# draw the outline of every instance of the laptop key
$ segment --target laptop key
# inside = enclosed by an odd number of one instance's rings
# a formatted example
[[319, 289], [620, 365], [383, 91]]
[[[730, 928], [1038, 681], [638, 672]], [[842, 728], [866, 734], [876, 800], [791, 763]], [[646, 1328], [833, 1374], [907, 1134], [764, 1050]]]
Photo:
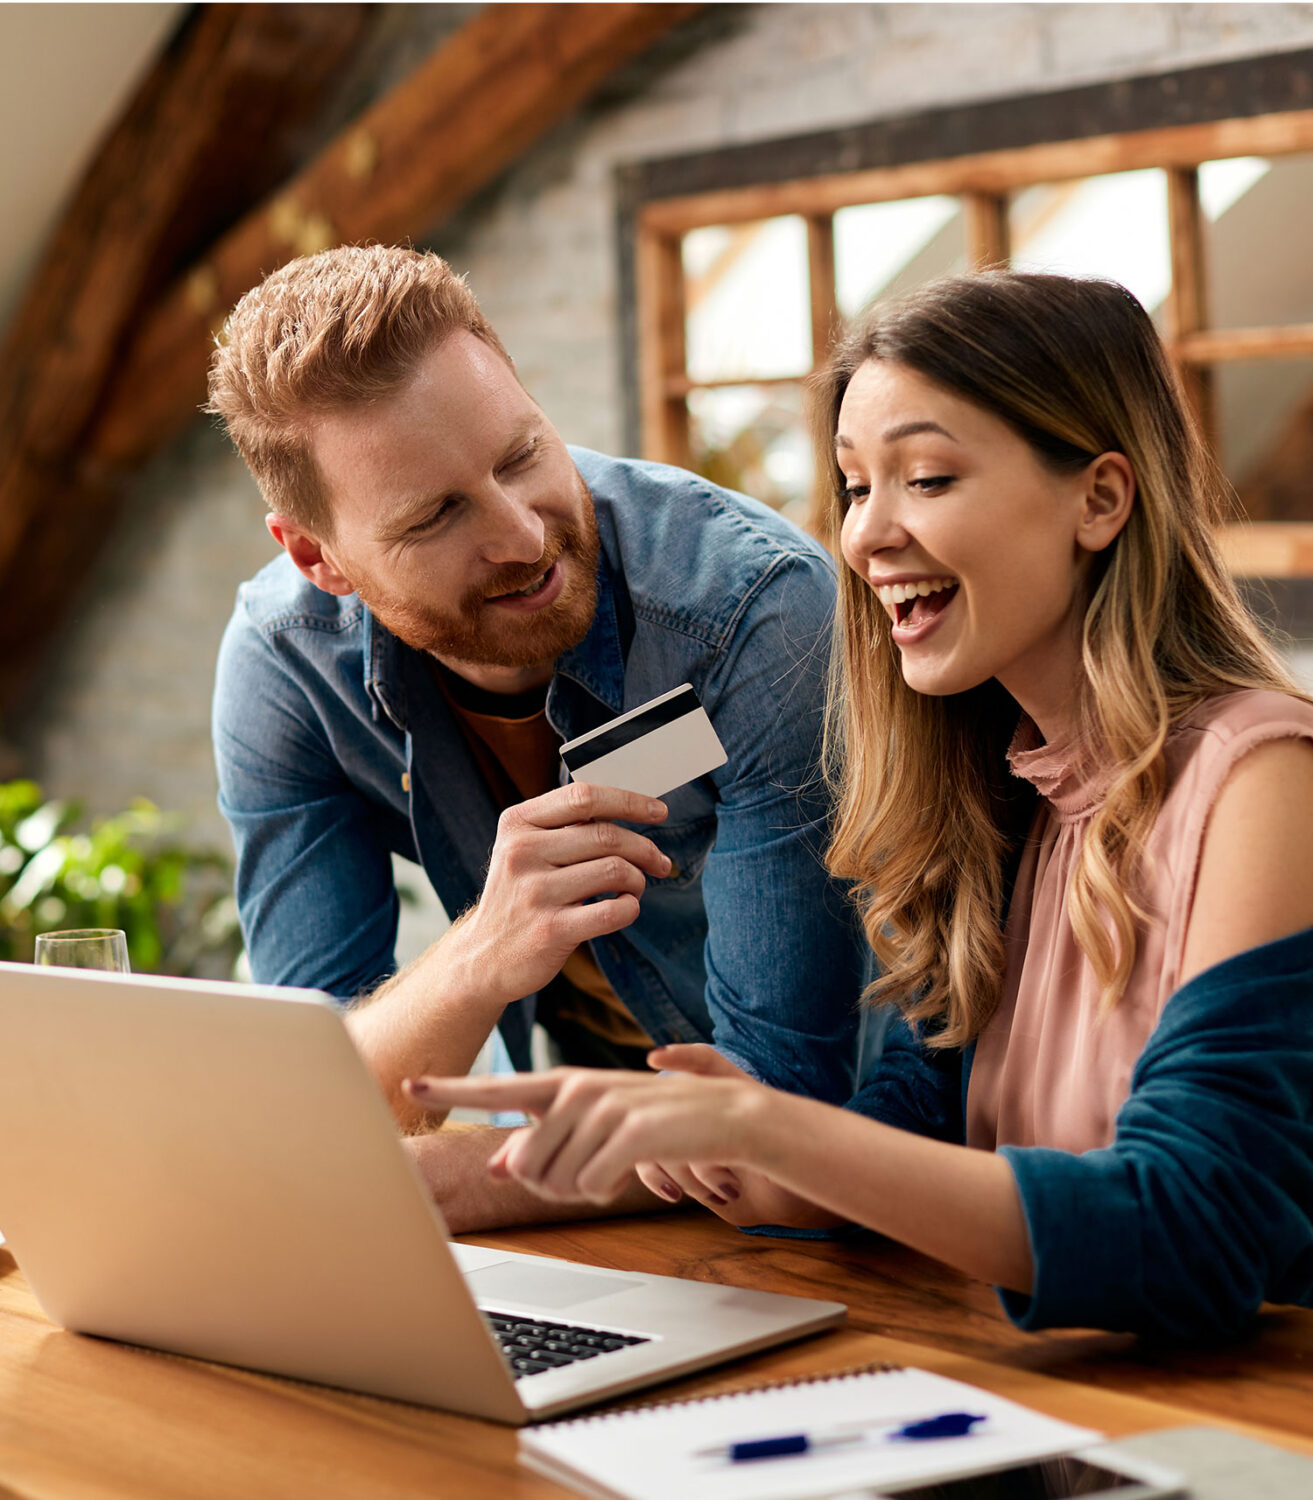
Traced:
[[508, 1315], [485, 1312], [485, 1316], [503, 1354], [507, 1359], [517, 1379], [649, 1341], [646, 1337]]

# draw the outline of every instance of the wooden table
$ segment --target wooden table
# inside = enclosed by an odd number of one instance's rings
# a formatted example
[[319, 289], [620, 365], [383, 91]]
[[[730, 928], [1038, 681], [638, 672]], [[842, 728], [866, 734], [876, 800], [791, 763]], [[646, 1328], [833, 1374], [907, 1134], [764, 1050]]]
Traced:
[[[469, 1419], [68, 1334], [44, 1319], [10, 1253], [0, 1247], [0, 1500], [156, 1500], [245, 1500], [249, 1497], [511, 1497], [544, 1500], [567, 1492], [516, 1467], [514, 1431]], [[991, 1290], [874, 1237], [859, 1243], [781, 1241], [742, 1235], [700, 1212], [472, 1236], [479, 1243], [747, 1286], [840, 1298], [852, 1308], [847, 1328], [660, 1389], [660, 1398], [730, 1389], [761, 1379], [842, 1369], [873, 1361], [915, 1364], [996, 1390], [1044, 1411], [1119, 1435], [1200, 1420], [1241, 1430], [1313, 1454], [1313, 1313], [1284, 1310], [1266, 1314], [1254, 1338], [1222, 1352], [1149, 1349], [1128, 1338], [1096, 1334], [1022, 1335], [999, 1313]]]

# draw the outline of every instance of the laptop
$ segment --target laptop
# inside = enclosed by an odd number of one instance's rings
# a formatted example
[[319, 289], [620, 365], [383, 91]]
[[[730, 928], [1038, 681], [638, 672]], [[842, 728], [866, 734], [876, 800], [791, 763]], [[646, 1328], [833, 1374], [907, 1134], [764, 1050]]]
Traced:
[[833, 1326], [846, 1315], [842, 1304], [590, 1266], [449, 1242], [442, 1219], [398, 1135], [386, 1102], [328, 997], [313, 991], [0, 964], [0, 1228], [47, 1316], [71, 1330], [516, 1424], [534, 1421]]

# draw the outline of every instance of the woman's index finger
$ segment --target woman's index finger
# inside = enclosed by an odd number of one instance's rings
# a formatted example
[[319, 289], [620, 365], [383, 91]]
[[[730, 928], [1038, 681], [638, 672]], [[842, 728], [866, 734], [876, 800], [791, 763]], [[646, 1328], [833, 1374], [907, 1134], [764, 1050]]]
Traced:
[[429, 1076], [404, 1079], [403, 1089], [410, 1098], [426, 1108], [468, 1107], [495, 1110], [509, 1108], [538, 1112], [550, 1107], [560, 1086], [560, 1080], [541, 1073], [454, 1078]]

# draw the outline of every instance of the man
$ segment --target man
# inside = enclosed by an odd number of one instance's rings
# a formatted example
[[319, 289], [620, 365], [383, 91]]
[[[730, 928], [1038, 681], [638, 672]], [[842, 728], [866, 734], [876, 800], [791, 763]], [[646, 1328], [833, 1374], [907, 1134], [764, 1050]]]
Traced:
[[[237, 894], [254, 977], [261, 982], [315, 986], [352, 1003], [347, 1023], [407, 1131], [423, 1121], [400, 1087], [410, 1074], [465, 1072], [495, 1027], [522, 1069], [536, 1018], [570, 1063], [641, 1067], [653, 1043], [710, 1041], [727, 1062], [783, 1088], [838, 1102], [850, 1093], [864, 946], [845, 899], [820, 866], [826, 811], [815, 759], [834, 578], [825, 552], [771, 511], [681, 471], [568, 450], [527, 391], [465, 284], [435, 255], [371, 246], [336, 250], [288, 264], [238, 303], [211, 369], [211, 401], [260, 485], [282, 555], [242, 589], [221, 650], [213, 720], [221, 804], [238, 848]], [[561, 784], [558, 745], [683, 682], [693, 683], [729, 755], [725, 767], [656, 801], [613, 789]], [[501, 1133], [416, 1135], [411, 1145], [454, 1230], [544, 1216], [544, 1206], [487, 1173]], [[398, 908], [391, 854], [421, 863], [455, 925], [415, 963], [391, 978]], [[666, 1163], [665, 1196], [716, 1197], [687, 1166]], [[621, 1206], [652, 1201], [637, 1182]]]

